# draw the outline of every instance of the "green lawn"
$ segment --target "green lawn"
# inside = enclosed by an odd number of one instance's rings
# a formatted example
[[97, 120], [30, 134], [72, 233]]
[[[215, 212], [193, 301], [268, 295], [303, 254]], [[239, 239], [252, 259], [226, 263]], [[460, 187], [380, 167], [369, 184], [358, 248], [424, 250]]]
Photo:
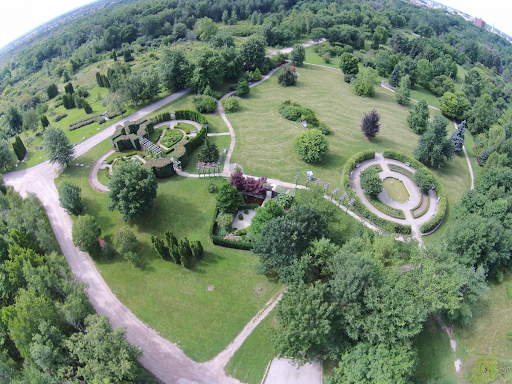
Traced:
[[239, 380], [244, 383], [253, 384], [260, 384], [269, 363], [276, 355], [274, 351], [271, 337], [271, 333], [277, 326], [277, 320], [275, 317], [275, 308], [254, 330], [235, 353], [226, 366], [225, 370], [227, 374]]
[[414, 345], [418, 352], [418, 364], [414, 376], [418, 383], [424, 383], [431, 382], [447, 384], [457, 384], [462, 375], [456, 373], [454, 362], [459, 356], [450, 348], [450, 340], [446, 332], [441, 329], [441, 327], [435, 318], [432, 317], [427, 320], [421, 333], [414, 338]]
[[[208, 138], [212, 143], [216, 144], [219, 149], [219, 151], [221, 154], [224, 148], [230, 149], [229, 148], [231, 137], [228, 135], [224, 135], [220, 136], [212, 136]], [[189, 157], [189, 161], [187, 165], [183, 170], [190, 173], [197, 173], [196, 167], [198, 160], [198, 150], [195, 150]], [[223, 167], [222, 163], [220, 170], [222, 172]]]
[[[341, 174], [346, 161], [355, 153], [368, 149], [379, 151], [390, 149], [398, 150], [410, 155], [416, 146], [419, 136], [413, 133], [406, 124], [406, 118], [412, 106], [404, 107], [397, 104], [392, 93], [380, 87], [376, 87], [376, 96], [372, 98], [357, 97], [353, 94], [352, 87], [344, 82], [342, 74], [331, 69], [305, 65], [297, 70], [301, 73], [296, 87], [282, 87], [278, 85], [275, 76], [251, 90], [251, 97], [240, 101], [241, 107], [239, 111], [228, 116], [236, 132], [236, 144], [232, 160], [242, 165], [244, 172], [251, 175], [277, 178], [285, 181], [294, 182], [296, 173], [300, 170], [302, 174], [300, 182], [305, 183], [305, 171], [310, 170], [324, 182], [331, 182], [331, 188], [341, 187]], [[324, 162], [318, 165], [308, 164], [300, 160], [293, 150], [293, 142], [296, 136], [305, 129], [300, 124], [286, 120], [278, 113], [278, 105], [288, 99], [301, 104], [314, 110], [320, 120], [328, 125], [332, 131], [328, 137], [330, 150]], [[442, 171], [434, 170], [446, 189], [450, 204], [458, 203], [463, 193], [470, 187], [469, 173], [464, 156], [457, 156]], [[378, 136], [371, 142], [366, 141], [360, 131], [360, 122], [363, 114], [377, 108], [381, 118], [381, 130]], [[432, 116], [439, 112], [431, 111]]]
[[[207, 235], [209, 224], [214, 212], [215, 198], [206, 191], [206, 180], [175, 177], [159, 181], [158, 195], [151, 212], [127, 225], [134, 231], [142, 245], [141, 254], [146, 264], [142, 270], [132, 268], [128, 263], [120, 258], [109, 261], [100, 256], [94, 257], [97, 266], [109, 286], [121, 301], [139, 318], [166, 338], [178, 344], [188, 356], [197, 361], [205, 361], [212, 358], [227, 346], [266, 302], [279, 291], [280, 285], [271, 282], [265, 277], [256, 274], [257, 258], [248, 252], [213, 246]], [[117, 225], [122, 224], [119, 213], [107, 211], [108, 195], [94, 192], [88, 182], [90, 167], [70, 167], [57, 179], [57, 183], [67, 179], [81, 186], [86, 212], [97, 218], [102, 229], [102, 237], [109, 241]], [[191, 270], [161, 260], [150, 245], [150, 235], [163, 236], [163, 231], [170, 229], [178, 238], [186, 236], [191, 240], [201, 240], [205, 250], [205, 258]], [[107, 139], [79, 159], [80, 163], [90, 166], [111, 147]], [[209, 285], [215, 286], [213, 292], [206, 291]], [[220, 182], [219, 177], [207, 180]]]

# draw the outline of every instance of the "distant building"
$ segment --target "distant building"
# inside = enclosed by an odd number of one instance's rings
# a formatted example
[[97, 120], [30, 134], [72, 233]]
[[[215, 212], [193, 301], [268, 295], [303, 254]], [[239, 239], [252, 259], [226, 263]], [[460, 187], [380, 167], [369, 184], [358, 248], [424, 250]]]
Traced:
[[486, 24], [484, 20], [480, 18], [476, 18], [475, 16], [474, 23], [474, 24], [481, 28], [485, 28], [486, 26]]

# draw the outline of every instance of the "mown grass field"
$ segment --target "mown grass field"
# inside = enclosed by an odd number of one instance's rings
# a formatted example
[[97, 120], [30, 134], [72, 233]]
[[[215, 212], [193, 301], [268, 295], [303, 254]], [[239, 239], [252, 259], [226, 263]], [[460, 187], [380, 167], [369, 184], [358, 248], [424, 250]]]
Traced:
[[[310, 170], [324, 182], [331, 182], [331, 188], [341, 187], [341, 177], [343, 168], [347, 160], [357, 152], [368, 149], [373, 149], [378, 152], [388, 149], [399, 150], [411, 156], [419, 137], [407, 127], [406, 118], [413, 105], [406, 107], [397, 104], [392, 93], [380, 87], [376, 87], [376, 96], [372, 98], [355, 97], [350, 85], [344, 82], [341, 72], [326, 68], [307, 65], [298, 69], [300, 75], [297, 85], [293, 87], [283, 87], [277, 84], [276, 75], [252, 89], [249, 97], [240, 101], [241, 107], [239, 112], [228, 115], [236, 133], [236, 144], [232, 161], [241, 164], [246, 174], [276, 178], [294, 183], [296, 172], [301, 171], [300, 183], [305, 183], [305, 171]], [[286, 120], [278, 113], [278, 105], [288, 99], [314, 110], [321, 121], [326, 123], [331, 129], [332, 133], [328, 136], [330, 150], [324, 162], [317, 165], [308, 164], [302, 161], [293, 150], [293, 142], [296, 136], [305, 129], [300, 124]], [[445, 187], [451, 205], [457, 203], [463, 194], [470, 186], [470, 177], [465, 158], [461, 155], [456, 157], [443, 169], [433, 171]], [[381, 115], [381, 129], [379, 134], [371, 143], [365, 140], [360, 130], [360, 122], [364, 113], [370, 112], [374, 107]], [[431, 110], [431, 116], [439, 112]]]
[[[197, 361], [209, 360], [224, 349], [268, 300], [278, 292], [280, 285], [271, 282], [265, 277], [256, 274], [257, 257], [248, 252], [214, 246], [209, 240], [208, 229], [214, 213], [215, 197], [206, 192], [207, 180], [181, 178], [177, 176], [159, 181], [158, 193], [153, 209], [141, 218], [128, 224], [123, 223], [118, 212], [109, 212], [106, 208], [109, 196], [93, 191], [88, 182], [90, 167], [69, 167], [57, 180], [57, 184], [66, 179], [81, 186], [87, 213], [96, 217], [102, 229], [102, 237], [108, 241], [119, 225], [126, 225], [135, 233], [141, 244], [141, 254], [145, 262], [144, 269], [134, 269], [120, 257], [110, 261], [100, 256], [94, 256], [95, 263], [109, 286], [121, 301], [140, 319], [156, 330], [164, 337], [178, 344], [188, 356]], [[164, 231], [169, 229], [179, 238], [186, 236], [191, 240], [201, 240], [205, 250], [205, 258], [191, 270], [161, 260], [150, 245], [150, 235], [163, 236]], [[90, 166], [109, 149], [110, 143], [106, 140], [77, 161]], [[211, 178], [207, 181], [221, 182], [220, 178]], [[213, 285], [214, 291], [207, 291], [208, 285]]]

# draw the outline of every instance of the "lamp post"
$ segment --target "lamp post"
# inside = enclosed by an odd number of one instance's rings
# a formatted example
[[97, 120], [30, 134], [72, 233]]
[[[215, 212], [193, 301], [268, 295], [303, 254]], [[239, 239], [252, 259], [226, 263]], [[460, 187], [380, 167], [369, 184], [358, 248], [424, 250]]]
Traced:
[[302, 173], [298, 172], [296, 173], [295, 182], [296, 180], [295, 184], [295, 188], [297, 188], [298, 179], [300, 178], [300, 174]]
[[349, 207], [353, 205], [355, 201], [354, 197], [353, 199], [349, 200], [347, 205], [347, 209], [346, 212], [348, 212], [349, 208]]
[[311, 181], [312, 177], [312, 175], [308, 175], [306, 179], [306, 189], [308, 189], [309, 182]]
[[323, 188], [324, 188], [324, 192], [326, 195], [330, 186], [330, 183], [328, 182], [326, 183], [325, 184]]
[[339, 191], [339, 188], [335, 188], [331, 194], [331, 201], [333, 201], [333, 197], [334, 195], [334, 199], [335, 199]]
[[317, 179], [315, 182], [315, 187], [319, 185], [320, 181], [320, 179]]

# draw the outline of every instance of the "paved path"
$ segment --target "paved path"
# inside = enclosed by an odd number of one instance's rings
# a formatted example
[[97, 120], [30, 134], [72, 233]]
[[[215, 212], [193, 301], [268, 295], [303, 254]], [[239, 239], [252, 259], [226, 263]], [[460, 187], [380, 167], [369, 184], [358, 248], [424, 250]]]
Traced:
[[108, 187], [102, 184], [99, 180], [97, 176], [103, 163], [111, 154], [115, 153], [115, 150], [111, 149], [97, 160], [91, 169], [89, 176], [89, 182], [92, 188], [98, 192], [102, 193], [106, 193], [109, 191]]
[[[137, 318], [129, 309], [120, 302], [108, 286], [88, 254], [80, 251], [74, 246], [71, 233], [72, 221], [70, 217], [59, 205], [58, 193], [54, 181], [59, 172], [58, 167], [46, 161], [33, 167], [3, 175], [5, 184], [10, 185], [24, 197], [31, 193], [35, 194], [41, 201], [47, 212], [50, 223], [72, 272], [78, 281], [87, 283], [88, 296], [96, 312], [107, 315], [114, 327], [125, 326], [128, 342], [143, 349], [143, 354], [140, 361], [144, 367], [163, 383], [194, 384], [224, 384], [239, 383], [236, 379], [226, 376], [223, 370], [224, 365], [257, 325], [277, 303], [278, 299], [261, 313], [258, 313], [230, 345], [217, 357], [206, 363], [197, 363], [186, 356], [179, 347], [164, 338]], [[130, 115], [81, 143], [75, 146], [75, 157], [81, 156], [113, 134], [117, 125], [123, 124], [127, 121], [135, 121], [160, 108], [186, 94], [190, 90], [186, 89], [166, 97]], [[227, 120], [230, 133], [234, 138], [234, 131]], [[232, 140], [231, 153], [234, 147], [234, 140]], [[261, 79], [267, 80], [270, 74]], [[97, 163], [101, 164], [100, 158]]]
[[264, 380], [263, 384], [301, 384], [322, 383], [322, 367], [321, 362], [317, 360], [312, 363], [307, 363], [300, 367], [294, 364], [293, 360], [286, 358], [275, 358], [271, 363], [268, 370], [267, 375]]

